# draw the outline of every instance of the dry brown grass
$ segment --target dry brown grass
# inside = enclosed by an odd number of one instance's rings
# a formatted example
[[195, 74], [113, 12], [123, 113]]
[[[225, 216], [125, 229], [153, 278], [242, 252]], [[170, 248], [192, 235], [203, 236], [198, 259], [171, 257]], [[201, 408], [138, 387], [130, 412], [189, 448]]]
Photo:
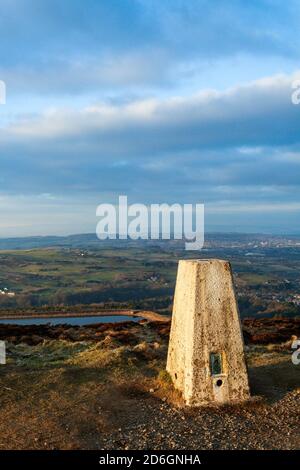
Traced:
[[[155, 414], [160, 413], [168, 419], [169, 410], [178, 409], [183, 404], [180, 394], [174, 390], [169, 375], [165, 372], [166, 344], [157, 336], [148, 333], [149, 343], [144, 336], [138, 344], [126, 345], [113, 336], [107, 337], [102, 342], [71, 342], [59, 340], [50, 340], [35, 346], [21, 344], [8, 347], [9, 356], [8, 365], [0, 367], [0, 449], [70, 449], [107, 448], [111, 445], [121, 448], [125, 445], [128, 426], [133, 430], [144, 425], [146, 429], [157, 426]], [[255, 346], [248, 351], [249, 372], [253, 394], [263, 396], [270, 404], [278, 402], [290, 392], [299, 389], [299, 371], [291, 362], [290, 354], [283, 351], [279, 352], [271, 348]], [[123, 437], [117, 437], [123, 432]]]

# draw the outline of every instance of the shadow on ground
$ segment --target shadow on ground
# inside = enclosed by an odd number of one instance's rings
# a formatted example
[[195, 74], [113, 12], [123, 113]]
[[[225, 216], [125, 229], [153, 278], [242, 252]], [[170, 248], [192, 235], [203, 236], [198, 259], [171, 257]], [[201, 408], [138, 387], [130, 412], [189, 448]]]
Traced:
[[298, 370], [296, 370], [297, 366], [294, 365], [291, 360], [285, 362], [274, 364], [263, 365], [249, 368], [249, 376], [251, 395], [255, 395], [262, 396], [269, 403], [274, 403], [280, 400], [288, 393], [299, 388], [300, 386], [300, 375]]

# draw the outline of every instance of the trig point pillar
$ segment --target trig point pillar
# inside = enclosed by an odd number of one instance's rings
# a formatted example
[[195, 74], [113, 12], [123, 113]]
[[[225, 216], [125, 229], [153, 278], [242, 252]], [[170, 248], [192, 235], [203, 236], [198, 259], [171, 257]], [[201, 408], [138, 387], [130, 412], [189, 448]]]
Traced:
[[167, 370], [171, 376], [175, 387], [182, 392], [186, 405], [197, 406], [213, 402], [226, 403], [243, 401], [249, 398], [249, 390], [247, 370], [245, 362], [243, 340], [230, 263], [226, 261], [214, 259], [209, 260], [183, 260], [179, 261], [174, 301], [170, 339], [167, 364]]

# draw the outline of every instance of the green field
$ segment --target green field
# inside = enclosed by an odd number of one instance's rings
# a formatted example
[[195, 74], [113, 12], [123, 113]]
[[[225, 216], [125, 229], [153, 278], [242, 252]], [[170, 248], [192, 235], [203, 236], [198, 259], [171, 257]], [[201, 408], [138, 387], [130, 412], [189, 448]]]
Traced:
[[88, 306], [93, 305], [98, 307], [148, 309], [167, 313], [171, 312], [178, 260], [182, 258], [219, 258], [231, 260], [242, 317], [265, 314], [298, 315], [300, 307], [290, 301], [300, 291], [300, 248], [259, 249], [249, 255], [247, 249], [226, 247], [205, 249], [201, 252], [189, 252], [176, 245], [151, 245], [135, 243], [130, 246], [110, 246], [98, 248], [64, 247], [36, 248], [24, 250], [0, 250], [0, 291], [13, 292], [15, 296], [0, 295], [0, 312], [34, 309], [49, 309], [56, 307]]

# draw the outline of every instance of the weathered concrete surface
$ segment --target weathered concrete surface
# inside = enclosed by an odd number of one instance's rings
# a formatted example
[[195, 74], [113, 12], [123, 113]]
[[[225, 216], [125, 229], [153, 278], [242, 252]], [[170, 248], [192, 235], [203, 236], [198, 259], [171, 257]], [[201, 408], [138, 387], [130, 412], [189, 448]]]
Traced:
[[[222, 260], [210, 259], [212, 260], [183, 260], [179, 261], [174, 301], [170, 339], [167, 364], [167, 369], [171, 376], [175, 387], [181, 391], [187, 405], [198, 406], [212, 402], [224, 403], [243, 401], [249, 398], [249, 390], [247, 370], [245, 362], [242, 333], [238, 309], [235, 294], [230, 263]], [[212, 354], [220, 355], [222, 366], [221, 373], [213, 374], [211, 365]]]

